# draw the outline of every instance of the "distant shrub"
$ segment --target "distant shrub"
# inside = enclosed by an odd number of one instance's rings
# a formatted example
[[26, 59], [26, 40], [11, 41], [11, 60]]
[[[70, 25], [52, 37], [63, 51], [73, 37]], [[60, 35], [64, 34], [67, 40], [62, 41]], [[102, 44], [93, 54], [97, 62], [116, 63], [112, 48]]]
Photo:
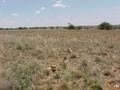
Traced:
[[113, 29], [120, 29], [120, 25], [113, 25]]
[[76, 29], [76, 28], [73, 24], [69, 23], [67, 24], [70, 25], [66, 28], [70, 30], [72, 29]]
[[120, 25], [119, 26], [118, 24], [117, 29], [120, 29]]
[[3, 28], [0, 28], [0, 30], [3, 30]]
[[26, 27], [18, 27], [19, 30], [25, 29], [29, 29]]
[[40, 29], [47, 29], [47, 27], [40, 27]]
[[82, 26], [76, 26], [76, 29], [80, 30], [81, 28], [82, 30]]
[[54, 27], [52, 26], [50, 26], [50, 29], [54, 29]]
[[68, 27], [66, 26], [64, 26], [63, 29], [68, 29]]
[[105, 30], [111, 30], [112, 29], [112, 25], [111, 24], [107, 22], [105, 22], [101, 23], [98, 27], [98, 29]]

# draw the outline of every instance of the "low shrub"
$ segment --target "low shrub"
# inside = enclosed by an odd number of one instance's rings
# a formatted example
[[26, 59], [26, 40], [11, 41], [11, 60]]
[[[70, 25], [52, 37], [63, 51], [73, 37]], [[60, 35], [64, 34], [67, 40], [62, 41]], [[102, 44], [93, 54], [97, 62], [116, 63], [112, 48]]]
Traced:
[[69, 25], [67, 28], [67, 29], [72, 30], [72, 29], [76, 29], [74, 25], [70, 23], [68, 23]]
[[103, 30], [112, 30], [112, 25], [111, 24], [107, 22], [105, 22], [101, 23], [98, 27], [98, 29]]

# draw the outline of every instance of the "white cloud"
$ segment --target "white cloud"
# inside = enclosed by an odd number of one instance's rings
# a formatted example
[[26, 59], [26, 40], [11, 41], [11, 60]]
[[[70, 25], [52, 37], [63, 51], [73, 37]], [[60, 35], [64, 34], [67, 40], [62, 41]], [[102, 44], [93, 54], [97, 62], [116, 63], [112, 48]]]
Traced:
[[41, 7], [40, 10], [42, 10], [42, 11], [46, 9], [46, 7]]
[[36, 16], [37, 15], [41, 13], [39, 12], [46, 10], [46, 7], [41, 7], [40, 9], [35, 11]]
[[6, 0], [2, 0], [2, 3], [6, 3]]
[[53, 5], [53, 7], [64, 8], [68, 7], [64, 4], [63, 5], [63, 1], [61, 0], [56, 0], [56, 1]]
[[40, 10], [36, 10], [35, 13], [36, 15], [40, 14]]
[[17, 13], [12, 13], [11, 16], [19, 16], [19, 14]]

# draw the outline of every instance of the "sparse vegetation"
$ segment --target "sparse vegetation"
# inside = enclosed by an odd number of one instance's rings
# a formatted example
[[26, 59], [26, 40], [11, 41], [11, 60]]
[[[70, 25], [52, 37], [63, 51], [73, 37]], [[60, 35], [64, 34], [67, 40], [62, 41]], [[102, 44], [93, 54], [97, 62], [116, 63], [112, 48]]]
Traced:
[[62, 82], [58, 88], [58, 90], [69, 90], [67, 83], [63, 82]]
[[[88, 30], [89, 31], [83, 30], [78, 31], [60, 30], [28, 30], [30, 31], [24, 30], [11, 30], [5, 31], [1, 30], [0, 33], [0, 79], [2, 80], [6, 80], [17, 90], [71, 90], [111, 90], [108, 88], [113, 88], [116, 84], [115, 82], [113, 83], [108, 79], [112, 77], [113, 81], [120, 78], [119, 77], [119, 70], [120, 66], [119, 57], [120, 49], [119, 51], [120, 46], [119, 37], [120, 31], [118, 30], [114, 31], [114, 30], [110, 31]], [[105, 84], [109, 84], [110, 83], [109, 87]]]
[[103, 90], [102, 87], [95, 82], [94, 83], [92, 87], [92, 90]]
[[41, 68], [36, 64], [33, 62], [29, 62], [25, 60], [22, 60], [15, 62], [9, 66], [10, 71], [11, 71], [8, 77], [10, 81], [16, 81], [16, 88], [20, 90], [25, 90], [30, 84], [31, 86], [32, 80], [32, 76], [37, 73], [38, 73]]
[[64, 70], [68, 69], [67, 68], [67, 64], [63, 62], [61, 65], [61, 68]]

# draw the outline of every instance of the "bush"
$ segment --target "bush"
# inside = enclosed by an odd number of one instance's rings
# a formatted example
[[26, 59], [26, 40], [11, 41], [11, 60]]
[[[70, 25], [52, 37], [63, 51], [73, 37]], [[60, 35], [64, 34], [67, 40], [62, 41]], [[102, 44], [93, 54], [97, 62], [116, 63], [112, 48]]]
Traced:
[[67, 24], [69, 24], [68, 28], [69, 30], [74, 29], [75, 29], [75, 26], [73, 24], [69, 23]]
[[120, 29], [120, 25], [113, 25], [113, 29]]
[[3, 30], [3, 28], [0, 28], [0, 30]]
[[82, 30], [82, 26], [76, 26], [76, 29], [80, 30], [81, 28]]
[[54, 29], [54, 27], [52, 26], [50, 26], [50, 29]]
[[22, 30], [23, 29], [27, 29], [27, 27], [19, 27], [16, 29]]
[[112, 25], [111, 24], [107, 22], [105, 22], [101, 23], [98, 27], [98, 29], [105, 30], [111, 30], [112, 29]]

